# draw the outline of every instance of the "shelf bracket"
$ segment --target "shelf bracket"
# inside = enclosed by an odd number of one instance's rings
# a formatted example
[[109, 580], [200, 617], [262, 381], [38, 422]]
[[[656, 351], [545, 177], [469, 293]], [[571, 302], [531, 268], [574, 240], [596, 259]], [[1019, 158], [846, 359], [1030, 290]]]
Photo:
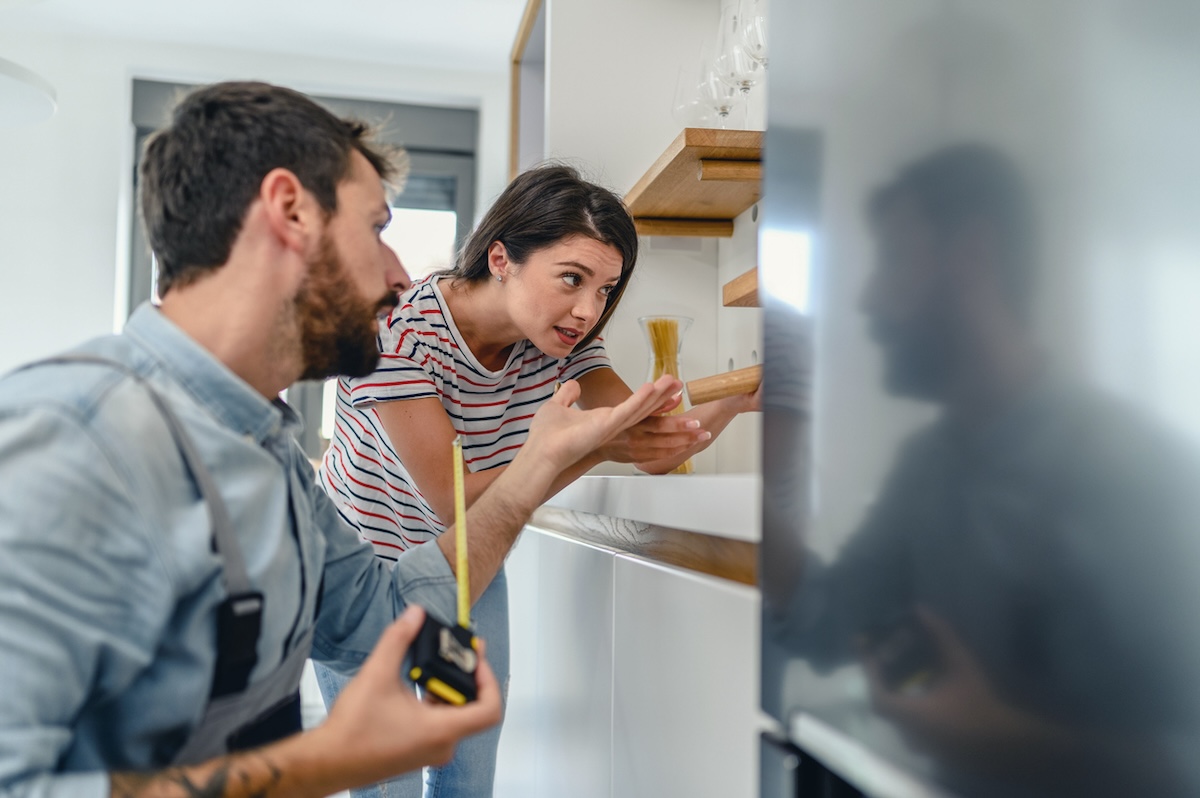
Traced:
[[701, 181], [758, 182], [762, 181], [762, 161], [731, 160], [719, 159], [700, 159], [696, 178]]
[[734, 224], [732, 219], [683, 219], [640, 217], [635, 217], [635, 226], [639, 235], [646, 236], [717, 237], [729, 238], [733, 236]]

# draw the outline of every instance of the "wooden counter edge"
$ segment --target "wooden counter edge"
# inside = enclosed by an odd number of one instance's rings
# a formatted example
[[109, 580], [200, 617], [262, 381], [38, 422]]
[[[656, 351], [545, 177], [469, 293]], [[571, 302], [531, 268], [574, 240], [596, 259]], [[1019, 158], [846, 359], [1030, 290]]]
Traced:
[[552, 506], [543, 506], [534, 513], [528, 525], [572, 539], [601, 546], [632, 555], [647, 561], [708, 575], [757, 588], [758, 543], [581, 512]]

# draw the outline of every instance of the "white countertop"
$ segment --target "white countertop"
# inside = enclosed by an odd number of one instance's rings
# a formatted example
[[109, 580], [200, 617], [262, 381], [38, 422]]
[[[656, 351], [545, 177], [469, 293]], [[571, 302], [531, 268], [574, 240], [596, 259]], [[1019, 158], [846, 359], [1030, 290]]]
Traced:
[[583, 476], [546, 502], [548, 506], [741, 540], [756, 542], [761, 539], [761, 478], [754, 474], [704, 475], [691, 474], [660, 476]]

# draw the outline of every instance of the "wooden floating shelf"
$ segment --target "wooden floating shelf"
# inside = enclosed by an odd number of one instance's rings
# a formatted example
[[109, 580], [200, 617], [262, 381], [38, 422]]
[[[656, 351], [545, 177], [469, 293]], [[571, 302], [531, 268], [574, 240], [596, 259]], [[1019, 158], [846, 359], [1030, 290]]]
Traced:
[[725, 130], [701, 128], [686, 128], [630, 191], [625, 199], [641, 235], [731, 237], [733, 232], [733, 219], [761, 199], [763, 133], [759, 131]]
[[758, 269], [754, 268], [742, 274], [725, 284], [722, 290], [724, 307], [748, 307], [755, 308], [759, 307], [758, 288]]

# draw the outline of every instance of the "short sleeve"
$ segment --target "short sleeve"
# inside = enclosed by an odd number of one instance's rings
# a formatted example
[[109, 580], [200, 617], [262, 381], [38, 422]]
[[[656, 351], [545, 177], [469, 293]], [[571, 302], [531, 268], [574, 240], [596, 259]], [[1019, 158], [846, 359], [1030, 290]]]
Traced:
[[431, 397], [439, 398], [441, 364], [438, 349], [426, 340], [430, 336], [436, 337], [436, 332], [405, 325], [401, 319], [398, 325], [401, 329], [393, 331], [394, 346], [388, 346], [389, 341], [380, 337], [381, 352], [378, 368], [370, 375], [360, 378], [342, 378], [339, 382], [339, 401], [348, 401], [352, 406], [360, 407], [378, 402]]
[[578, 352], [574, 352], [566, 358], [560, 368], [560, 382], [579, 378], [584, 375], [599, 368], [612, 368], [602, 338], [596, 338], [589, 345]]

